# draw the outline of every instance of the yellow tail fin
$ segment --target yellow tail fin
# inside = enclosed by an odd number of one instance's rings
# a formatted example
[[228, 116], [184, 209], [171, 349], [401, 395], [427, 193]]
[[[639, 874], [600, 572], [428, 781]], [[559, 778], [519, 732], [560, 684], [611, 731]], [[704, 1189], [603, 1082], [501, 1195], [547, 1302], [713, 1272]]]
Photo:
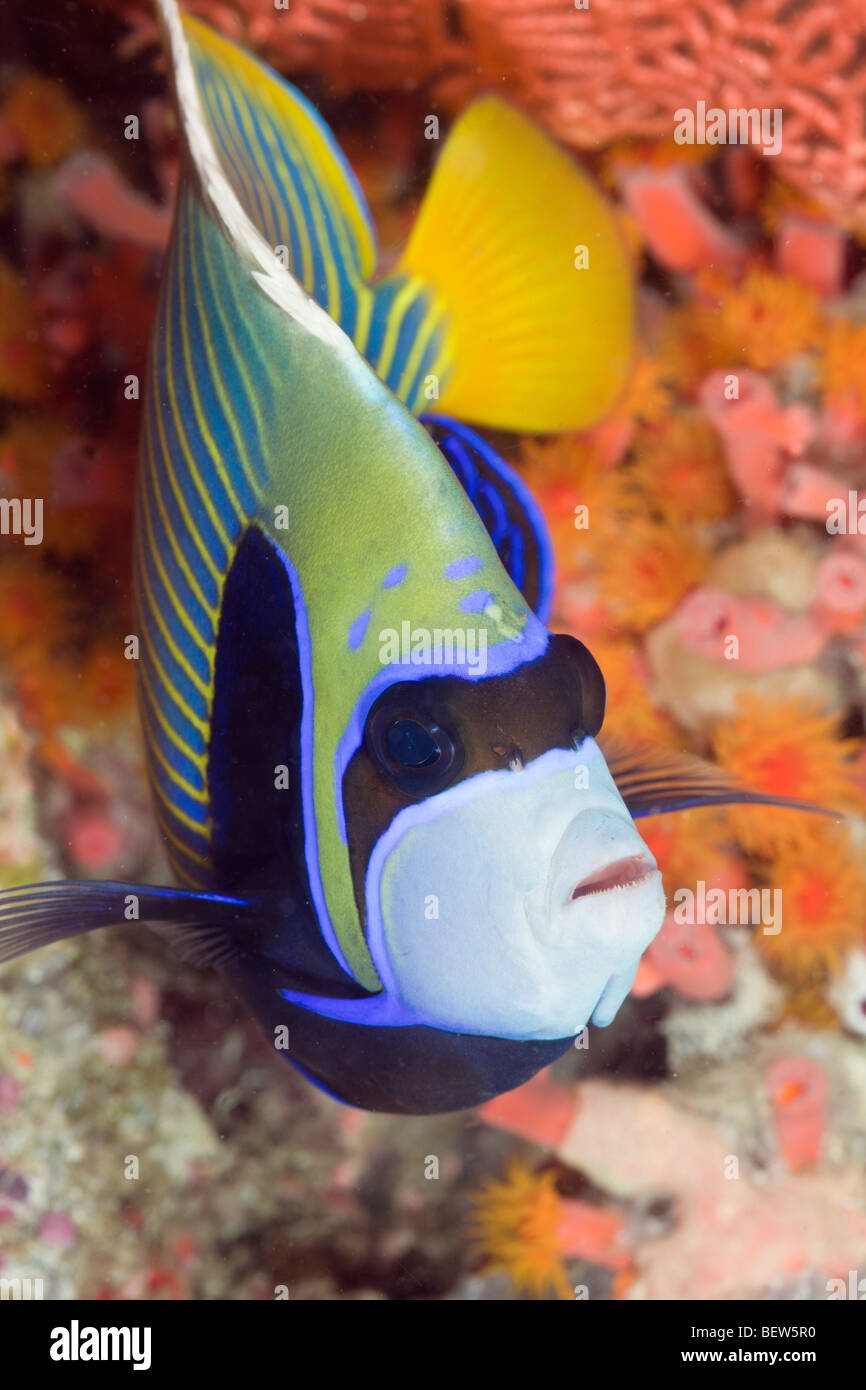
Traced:
[[431, 285], [447, 310], [450, 357], [455, 366], [436, 408], [468, 421], [520, 431], [551, 432], [586, 428], [608, 411], [623, 387], [631, 363], [633, 326], [632, 276], [627, 253], [613, 213], [588, 175], [556, 144], [514, 108], [493, 96], [475, 102], [457, 121], [443, 150], [399, 268]]

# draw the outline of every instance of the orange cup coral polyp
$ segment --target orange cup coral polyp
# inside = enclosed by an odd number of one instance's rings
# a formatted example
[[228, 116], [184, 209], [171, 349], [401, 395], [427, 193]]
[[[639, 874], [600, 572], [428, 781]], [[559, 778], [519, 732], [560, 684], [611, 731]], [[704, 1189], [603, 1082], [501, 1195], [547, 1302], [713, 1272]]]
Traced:
[[769, 864], [765, 876], [770, 887], [781, 895], [780, 930], [767, 931], [759, 926], [755, 936], [755, 945], [772, 974], [796, 990], [820, 989], [840, 969], [848, 952], [862, 942], [866, 928], [866, 872], [853, 851], [848, 832], [830, 823], [813, 828], [811, 842], [797, 847], [790, 846]]
[[[862, 809], [862, 796], [857, 786], [855, 756], [860, 740], [839, 738], [836, 719], [796, 700], [779, 704], [765, 704], [753, 697], [744, 697], [737, 717], [718, 726], [712, 738], [715, 761], [746, 787], [782, 796], [798, 798], [841, 813]], [[729, 807], [728, 821], [735, 839], [749, 852], [771, 857], [785, 851], [800, 852], [815, 843], [823, 824], [814, 817], [781, 808], [744, 806]]]
[[624, 1236], [624, 1220], [617, 1209], [562, 1197], [557, 1191], [555, 1170], [532, 1171], [519, 1159], [512, 1160], [503, 1180], [489, 1179], [475, 1195], [472, 1222], [475, 1243], [487, 1257], [484, 1273], [504, 1269], [518, 1289], [539, 1297], [552, 1295], [563, 1300], [574, 1298], [563, 1261], [570, 1258], [581, 1258], [606, 1267], [622, 1279], [632, 1261]]
[[504, 1180], [489, 1179], [476, 1195], [472, 1223], [475, 1243], [487, 1258], [484, 1273], [500, 1269], [507, 1272], [517, 1287], [537, 1297], [543, 1297], [552, 1293], [563, 1300], [573, 1296], [564, 1269], [562, 1248], [557, 1236], [561, 1210], [561, 1200], [555, 1186], [555, 1173], [551, 1170], [535, 1172], [515, 1158], [510, 1164]]
[[598, 580], [601, 597], [608, 606], [613, 620], [623, 627], [636, 632], [643, 632], [667, 616], [686, 592], [701, 580], [708, 563], [708, 554], [697, 538], [687, 530], [663, 521], [637, 516], [631, 518], [614, 543], [599, 558]]
[[673, 523], [710, 523], [729, 515], [737, 505], [736, 495], [726, 469], [718, 436], [704, 416], [694, 409], [684, 408], [677, 414], [673, 414], [640, 432], [634, 446], [634, 484], [645, 497], [648, 507]]
[[817, 345], [823, 333], [818, 296], [813, 290], [792, 277], [780, 275], [758, 266], [753, 266], [739, 285], [722, 287], [718, 292], [718, 303], [715, 311], [708, 311], [717, 352], [727, 357], [731, 364], [744, 364], [759, 371], [767, 371], [786, 363], [795, 355]]

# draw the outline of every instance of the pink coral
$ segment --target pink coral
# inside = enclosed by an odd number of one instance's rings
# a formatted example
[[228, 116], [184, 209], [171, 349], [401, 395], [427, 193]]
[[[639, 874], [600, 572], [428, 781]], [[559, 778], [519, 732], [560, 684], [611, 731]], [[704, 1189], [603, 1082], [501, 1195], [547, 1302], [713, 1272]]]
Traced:
[[784, 1162], [790, 1171], [798, 1171], [818, 1162], [825, 1132], [828, 1082], [827, 1074], [819, 1064], [807, 1057], [795, 1056], [779, 1059], [767, 1072], [766, 1085], [773, 1106], [777, 1138]]
[[848, 484], [826, 469], [807, 462], [794, 462], [787, 469], [780, 495], [780, 510], [784, 515], [806, 519], [826, 521], [828, 513], [828, 504], [835, 499], [847, 496]]
[[54, 189], [59, 199], [81, 219], [104, 236], [128, 240], [151, 250], [162, 251], [167, 243], [172, 216], [170, 207], [154, 204], [125, 182], [116, 166], [106, 157], [94, 151], [80, 151], [71, 157], [54, 175]]
[[644, 167], [621, 169], [618, 182], [627, 206], [636, 220], [650, 250], [663, 265], [675, 271], [690, 272], [710, 266], [735, 266], [745, 258], [745, 246], [710, 213], [697, 196], [682, 165], [659, 170]]
[[823, 297], [835, 295], [841, 290], [845, 262], [846, 240], [841, 228], [794, 211], [783, 214], [775, 243], [775, 265], [782, 274], [793, 276], [802, 283], [814, 289]]
[[814, 611], [828, 634], [852, 631], [860, 626], [866, 613], [866, 557], [835, 547], [819, 562]]
[[683, 997], [696, 1001], [709, 1001], [724, 998], [730, 991], [733, 979], [733, 961], [730, 953], [721, 942], [714, 927], [702, 922], [687, 924], [678, 922], [673, 913], [668, 913], [660, 931], [646, 953], [648, 962], [665, 984], [672, 985]]
[[[570, 1106], [573, 1122], [554, 1150], [561, 1161], [585, 1173], [596, 1185], [621, 1198], [667, 1194], [675, 1200], [677, 1219], [669, 1233], [636, 1243], [634, 1254], [636, 1278], [628, 1294], [632, 1297], [664, 1300], [734, 1298], [768, 1291], [777, 1281], [810, 1269], [843, 1275], [866, 1260], [866, 1184], [859, 1168], [838, 1169], [829, 1175], [785, 1172], [759, 1177], [745, 1170], [727, 1135], [710, 1120], [684, 1110], [661, 1091], [592, 1079], [573, 1089], [562, 1087], [556, 1103], [562, 1113]], [[520, 1097], [525, 1115], [534, 1113], [529, 1097], [534, 1081], [504, 1100]], [[526, 1124], [518, 1132], [526, 1139], [549, 1144]], [[481, 1107], [481, 1119], [497, 1124], [490, 1107]], [[545, 1083], [545, 1095], [550, 1100], [550, 1083]]]
[[718, 661], [736, 660], [742, 670], [752, 672], [766, 671], [813, 660], [824, 646], [827, 634], [813, 615], [790, 613], [771, 600], [737, 597], [709, 587], [699, 587], [686, 597], [676, 610], [675, 619], [681, 640], [689, 650]]
[[675, 111], [705, 101], [708, 108], [781, 108], [784, 112], [784, 142], [774, 164], [792, 183], [829, 205], [842, 219], [866, 219], [866, 148], [864, 118], [866, 69], [853, 61], [864, 32], [864, 13], [858, 0], [793, 8], [783, 0], [751, 0], [746, 6], [731, 0], [698, 0], [685, 6], [660, 0], [594, 0], [585, 10], [573, 11], [554, 0], [525, 0], [507, 5], [498, 0], [465, 0], [461, 8], [484, 69], [512, 71], [517, 92], [560, 137], [588, 148], [637, 133], [644, 138], [671, 137]]
[[741, 368], [731, 372], [713, 371], [704, 381], [700, 390], [700, 400], [709, 418], [721, 436], [730, 473], [747, 506], [752, 506], [755, 519], [775, 515], [781, 502], [785, 469], [790, 460], [801, 453], [814, 432], [815, 420], [808, 408], [798, 404], [783, 408], [778, 404], [771, 384], [756, 371]]

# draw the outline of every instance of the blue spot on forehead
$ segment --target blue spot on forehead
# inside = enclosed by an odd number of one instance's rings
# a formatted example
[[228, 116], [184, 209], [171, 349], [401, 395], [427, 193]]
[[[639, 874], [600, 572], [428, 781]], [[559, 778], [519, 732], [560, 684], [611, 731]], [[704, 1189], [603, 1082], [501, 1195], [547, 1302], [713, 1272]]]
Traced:
[[466, 612], [483, 612], [493, 601], [493, 597], [487, 590], [476, 590], [471, 593], [462, 599], [459, 604], [460, 609]]
[[348, 645], [350, 649], [354, 651], [361, 645], [367, 630], [371, 615], [370, 609], [366, 609], [354, 620], [350, 628], [348, 636]]
[[472, 555], [455, 561], [446, 566], [442, 573], [445, 578], [452, 580], [457, 580], [472, 575], [482, 568], [483, 562], [480, 557]]
[[406, 564], [401, 564], [391, 569], [386, 575], [383, 580], [382, 587], [385, 589], [390, 589], [395, 587], [402, 583], [406, 576], [408, 568]]

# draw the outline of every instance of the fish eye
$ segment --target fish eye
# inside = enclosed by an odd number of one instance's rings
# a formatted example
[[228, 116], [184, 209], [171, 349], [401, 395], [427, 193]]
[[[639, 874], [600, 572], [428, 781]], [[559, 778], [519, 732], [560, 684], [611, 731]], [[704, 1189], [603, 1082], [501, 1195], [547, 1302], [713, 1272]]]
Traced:
[[442, 755], [442, 750], [436, 740], [434, 732], [415, 720], [405, 719], [397, 719], [389, 726], [386, 733], [387, 750], [394, 761], [408, 768], [425, 768], [433, 765]]
[[365, 744], [368, 752], [381, 772], [401, 790], [416, 796], [426, 796], [442, 789], [459, 770], [463, 760], [463, 749], [458, 737], [447, 729], [432, 711], [417, 707], [419, 693], [403, 685], [386, 692], [369, 713], [365, 735]]

